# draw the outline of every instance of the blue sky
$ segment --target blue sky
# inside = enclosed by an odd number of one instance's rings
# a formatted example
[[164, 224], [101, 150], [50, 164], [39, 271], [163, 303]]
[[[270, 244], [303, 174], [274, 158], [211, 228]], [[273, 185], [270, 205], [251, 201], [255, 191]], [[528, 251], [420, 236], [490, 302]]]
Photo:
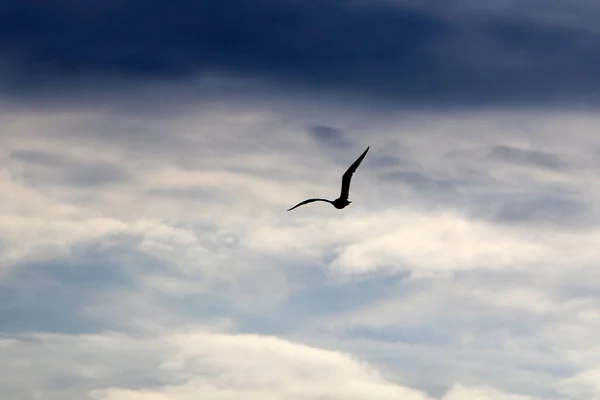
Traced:
[[[0, 302], [0, 386], [8, 399], [169, 400], [173, 399], [410, 400], [600, 400], [599, 221], [600, 120], [595, 110], [600, 86], [597, 23], [600, 7], [592, 1], [506, 1], [502, 2], [334, 1], [165, 2], [124, 0], [106, 5], [95, 1], [50, 0], [42, 3], [24, 1], [4, 6], [0, 14]], [[340, 211], [322, 202], [284, 211], [306, 197], [337, 197], [342, 173], [369, 145], [371, 149], [353, 178], [349, 208]]]

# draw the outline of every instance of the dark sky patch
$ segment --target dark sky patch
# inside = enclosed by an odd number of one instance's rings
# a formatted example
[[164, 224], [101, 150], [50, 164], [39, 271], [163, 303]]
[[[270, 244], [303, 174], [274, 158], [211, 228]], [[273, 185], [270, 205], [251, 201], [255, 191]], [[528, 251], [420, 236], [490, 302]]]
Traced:
[[[523, 13], [473, 13], [459, 4], [439, 3], [435, 7], [411, 6], [401, 2], [319, 0], [308, 2], [293, 0], [225, 0], [193, 1], [123, 0], [103, 6], [94, 1], [49, 0], [42, 2], [24, 0], [5, 4], [0, 11], [0, 47], [4, 68], [0, 83], [4, 93], [14, 96], [72, 85], [78, 82], [109, 77], [122, 80], [171, 81], [185, 82], [194, 75], [215, 73], [261, 80], [270, 85], [290, 85], [317, 93], [337, 93], [349, 99], [384, 99], [398, 104], [419, 106], [452, 105], [571, 103], [592, 104], [600, 98], [600, 53], [594, 50], [600, 46], [600, 38], [570, 14], [573, 24], [559, 24]], [[83, 86], [93, 93], [93, 86]]]

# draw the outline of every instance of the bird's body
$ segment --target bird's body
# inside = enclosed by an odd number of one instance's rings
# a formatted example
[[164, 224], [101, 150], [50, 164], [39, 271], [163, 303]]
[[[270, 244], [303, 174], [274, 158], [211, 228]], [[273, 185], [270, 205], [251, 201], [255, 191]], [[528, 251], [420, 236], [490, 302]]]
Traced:
[[348, 200], [349, 194], [350, 182], [353, 174], [356, 170], [366, 155], [370, 147], [368, 147], [363, 153], [348, 169], [344, 174], [342, 178], [342, 184], [340, 196], [336, 199], [332, 201], [327, 199], [318, 198], [314, 198], [305, 200], [291, 208], [286, 211], [290, 211], [302, 205], [313, 202], [317, 201], [321, 201], [330, 203], [337, 209], [342, 209], [352, 203]]

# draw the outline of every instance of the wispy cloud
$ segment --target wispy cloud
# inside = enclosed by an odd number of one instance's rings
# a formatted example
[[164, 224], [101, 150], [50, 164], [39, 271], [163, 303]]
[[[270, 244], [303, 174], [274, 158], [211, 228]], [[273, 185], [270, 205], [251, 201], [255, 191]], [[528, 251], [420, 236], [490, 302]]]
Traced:
[[106, 185], [118, 183], [126, 183], [131, 179], [127, 171], [115, 165], [109, 163], [78, 160], [60, 154], [40, 151], [22, 150], [11, 153], [9, 157], [24, 165], [24, 170], [21, 172], [25, 179], [35, 179], [34, 184], [42, 185], [46, 183], [58, 183], [67, 184], [72, 187]]
[[492, 159], [510, 163], [535, 166], [552, 170], [564, 170], [568, 168], [568, 164], [559, 158], [557, 155], [542, 151], [534, 151], [516, 148], [508, 146], [495, 146], [489, 151], [488, 156]]

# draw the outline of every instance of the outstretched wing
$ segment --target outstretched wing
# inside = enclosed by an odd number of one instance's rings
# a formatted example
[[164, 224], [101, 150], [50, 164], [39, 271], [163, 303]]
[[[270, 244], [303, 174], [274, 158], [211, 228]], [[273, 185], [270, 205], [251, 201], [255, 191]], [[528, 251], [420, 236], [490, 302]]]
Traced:
[[305, 204], [317, 201], [322, 201], [331, 203], [331, 201], [326, 199], [316, 198], [312, 198], [314, 199], [308, 199], [303, 201], [299, 203], [293, 207], [287, 210], [288, 211], [290, 211], [296, 208]]
[[340, 198], [347, 200], [349, 196], [350, 182], [353, 174], [356, 170], [366, 155], [370, 147], [370, 145], [362, 154], [348, 169], [344, 174], [342, 178], [342, 186], [341, 191]]

